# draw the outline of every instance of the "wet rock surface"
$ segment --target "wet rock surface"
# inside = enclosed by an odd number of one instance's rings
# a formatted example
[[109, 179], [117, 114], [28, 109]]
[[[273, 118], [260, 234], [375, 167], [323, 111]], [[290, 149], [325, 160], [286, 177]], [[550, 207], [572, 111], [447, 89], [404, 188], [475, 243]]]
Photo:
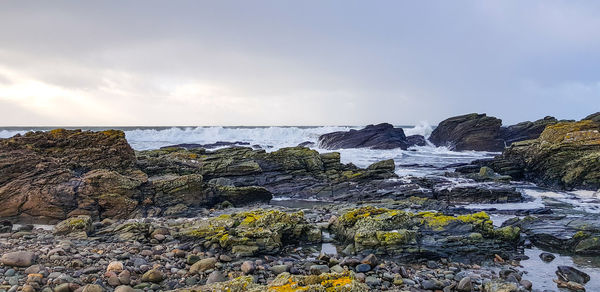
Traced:
[[410, 146], [423, 142], [417, 137], [411, 137], [410, 142], [404, 134], [403, 128], [395, 128], [392, 124], [382, 123], [383, 124], [369, 125], [360, 130], [352, 130], [345, 132], [335, 132], [322, 135], [319, 138], [319, 145], [326, 149], [359, 148], [384, 149], [391, 149], [398, 148], [406, 150]]

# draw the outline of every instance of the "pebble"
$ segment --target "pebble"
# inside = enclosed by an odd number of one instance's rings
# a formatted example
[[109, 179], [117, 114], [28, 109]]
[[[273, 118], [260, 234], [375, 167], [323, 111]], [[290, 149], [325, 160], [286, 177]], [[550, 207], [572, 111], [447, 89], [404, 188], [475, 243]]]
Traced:
[[203, 272], [210, 269], [214, 268], [217, 261], [215, 258], [211, 257], [210, 258], [206, 258], [198, 261], [191, 266], [189, 271], [192, 275], [199, 272]]
[[362, 273], [367, 272], [371, 270], [371, 266], [368, 264], [360, 264], [355, 267], [356, 272]]
[[328, 273], [330, 270], [328, 266], [326, 265], [311, 265], [309, 271], [310, 269], [310, 273], [314, 275], [319, 275], [323, 273]]
[[209, 274], [209, 275], [206, 283], [209, 284], [218, 282], [222, 282], [226, 281], [226, 279], [220, 271], [214, 271]]
[[23, 267], [27, 267], [31, 266], [34, 262], [36, 257], [33, 252], [21, 251], [11, 252], [3, 254], [0, 260], [5, 266]]
[[245, 274], [251, 274], [254, 272], [255, 268], [255, 266], [253, 262], [251, 261], [244, 261], [241, 266], [241, 271]]

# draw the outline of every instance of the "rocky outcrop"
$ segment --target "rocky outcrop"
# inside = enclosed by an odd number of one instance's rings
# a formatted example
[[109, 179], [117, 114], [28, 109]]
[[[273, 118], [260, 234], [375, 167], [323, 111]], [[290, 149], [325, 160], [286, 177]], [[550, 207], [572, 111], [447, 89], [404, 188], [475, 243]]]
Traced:
[[553, 117], [548, 116], [542, 119], [532, 122], [528, 121], [505, 127], [502, 127], [502, 120], [482, 114], [473, 113], [466, 115], [449, 118], [441, 122], [432, 133], [429, 139], [435, 146], [445, 146], [458, 151], [469, 150], [500, 152], [507, 146], [515, 142], [538, 138], [546, 126], [556, 124], [558, 121]]
[[[113, 130], [98, 132], [59, 129], [46, 132], [32, 132], [7, 139], [0, 139], [0, 203], [4, 206], [0, 211], [0, 217], [34, 218], [38, 221], [58, 221], [72, 216], [85, 215], [94, 218], [128, 218], [146, 215], [159, 215], [168, 209], [171, 215], [183, 213], [192, 207], [209, 207], [225, 201], [238, 205], [256, 202], [268, 202], [272, 197], [270, 192], [263, 188], [249, 185], [239, 188], [234, 186], [226, 187], [213, 186], [204, 182], [203, 176], [194, 171], [185, 174], [186, 169], [153, 177], [149, 180], [148, 175], [138, 167], [136, 155], [127, 142], [123, 132]], [[235, 170], [222, 170], [237, 173], [235, 174], [253, 172], [255, 165], [240, 163]], [[152, 165], [147, 169], [160, 168], [162, 165]]]
[[[0, 216], [5, 217], [28, 217], [45, 218], [49, 220], [63, 219], [73, 215], [85, 214], [98, 217], [107, 212], [120, 213], [113, 208], [132, 210], [137, 206], [137, 198], [141, 193], [136, 189], [147, 180], [146, 175], [135, 168], [135, 154], [125, 139], [124, 133], [120, 131], [111, 131], [94, 132], [75, 130], [76, 131], [58, 129], [47, 132], [32, 132], [7, 139], [0, 140], [0, 201], [3, 205]], [[119, 203], [115, 203], [112, 199], [103, 200], [103, 196], [114, 196], [119, 198]], [[124, 207], [121, 203], [127, 203]]]
[[383, 149], [389, 149], [400, 148], [405, 150], [412, 145], [408, 142], [403, 130], [400, 128], [396, 128], [392, 125], [387, 123], [381, 123], [383, 124], [369, 125], [360, 130], [340, 131], [326, 134], [319, 136], [319, 146], [326, 149], [360, 148]]
[[499, 137], [502, 121], [494, 117], [490, 117], [485, 114], [471, 114], [453, 117], [445, 120], [439, 123], [428, 139], [436, 146], [446, 146], [454, 150], [461, 151], [466, 150], [489, 151], [494, 151], [498, 152], [505, 148], [504, 141]]
[[506, 127], [502, 127], [499, 134], [501, 139], [503, 139], [506, 145], [508, 146], [515, 142], [527, 140], [534, 139], [538, 138], [543, 131], [548, 125], [552, 125], [558, 123], [558, 119], [548, 116], [544, 118], [533, 122], [528, 121], [520, 123]]
[[553, 125], [547, 126], [538, 139], [524, 141], [515, 143], [504, 151], [502, 155], [490, 161], [481, 162], [492, 168], [498, 173], [510, 175], [516, 179], [524, 179], [547, 186], [565, 189], [578, 188], [596, 190], [600, 188], [600, 124], [589, 120], [585, 120], [578, 122], [563, 122]]
[[[335, 199], [341, 196], [354, 196], [357, 200], [370, 193], [376, 193], [385, 179], [395, 177], [393, 161], [379, 162], [363, 170], [351, 164], [341, 164], [339, 153], [322, 153], [303, 147], [284, 148], [268, 153], [263, 150], [254, 150], [250, 148], [233, 147], [210, 151], [199, 149], [191, 149], [173, 148], [138, 152], [138, 166], [149, 175], [151, 181], [161, 177], [180, 177], [188, 175], [202, 176], [203, 180], [209, 184], [209, 190], [229, 194], [217, 196], [229, 200], [238, 200], [232, 195], [251, 190], [253, 194], [264, 193], [258, 189], [250, 189], [246, 187], [262, 187], [275, 196], [291, 196], [299, 198], [316, 197], [328, 199]], [[233, 187], [245, 189], [232, 190]]]
[[511, 226], [518, 227], [526, 234], [532, 243], [540, 247], [570, 253], [589, 255], [600, 255], [600, 227], [598, 223], [600, 220], [600, 216], [593, 214], [588, 214], [584, 217], [575, 218], [563, 215], [548, 215], [528, 216], [522, 219], [516, 218], [510, 219], [503, 223], [503, 226]]
[[468, 215], [450, 216], [439, 213], [429, 212], [412, 213], [400, 210], [392, 210], [367, 206], [345, 212], [333, 222], [332, 228], [337, 237], [353, 244], [356, 251], [374, 251], [385, 252], [406, 257], [430, 257], [435, 258], [446, 257], [455, 260], [472, 260], [479, 256], [487, 257], [497, 254], [511, 254], [519, 241], [519, 229], [511, 226], [495, 229], [489, 216], [483, 212]]
[[207, 247], [220, 248], [241, 256], [250, 256], [258, 254], [272, 254], [277, 252], [285, 245], [293, 243], [321, 242], [321, 231], [315, 226], [310, 224], [305, 220], [302, 212], [288, 213], [273, 210], [269, 211], [260, 210], [223, 215], [205, 220], [200, 220], [178, 227], [182, 230], [177, 236], [185, 240], [193, 240]]
[[583, 120], [590, 120], [595, 122], [600, 123], [600, 112], [596, 112], [596, 113], [591, 114], [584, 118]]

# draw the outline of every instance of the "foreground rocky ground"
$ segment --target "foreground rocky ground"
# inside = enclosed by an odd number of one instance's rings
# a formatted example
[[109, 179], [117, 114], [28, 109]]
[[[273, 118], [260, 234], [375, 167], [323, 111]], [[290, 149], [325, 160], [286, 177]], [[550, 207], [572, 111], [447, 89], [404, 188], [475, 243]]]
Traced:
[[[394, 160], [378, 161], [364, 168], [342, 163], [338, 152], [320, 153], [305, 147], [290, 147], [271, 152], [249, 147], [230, 147], [210, 151], [196, 145], [184, 145], [137, 152], [130, 147], [121, 131], [95, 132], [59, 129], [47, 132], [30, 133], [0, 140], [0, 215], [5, 220], [0, 227], [0, 291], [161, 291], [165, 290], [204, 291], [537, 291], [536, 284], [522, 278], [528, 271], [520, 266], [526, 248], [533, 246], [563, 254], [600, 256], [600, 216], [545, 197], [544, 207], [517, 210], [467, 209], [472, 204], [523, 204], [535, 199], [522, 194], [520, 179], [559, 189], [581, 188], [591, 190], [600, 189], [600, 125], [595, 114], [579, 122], [559, 121], [552, 118], [502, 128], [496, 119], [482, 115], [468, 115], [444, 121], [433, 139], [463, 147], [478, 144], [497, 147], [500, 140], [513, 144], [496, 158], [438, 168], [440, 175], [421, 177], [398, 177]], [[406, 148], [408, 138], [418, 145], [423, 137], [406, 137], [402, 131], [385, 124], [358, 131], [333, 133], [320, 139], [332, 147]], [[556, 266], [556, 287], [584, 292], [586, 283], [597, 280], [571, 266]], [[59, 223], [48, 231], [29, 225], [12, 225], [16, 223]], [[513, 217], [495, 226], [489, 214]], [[552, 261], [554, 254], [541, 254], [539, 261]]]
[[403, 206], [407, 202], [388, 202], [379, 206], [337, 206], [319, 207], [303, 210], [259, 206], [249, 209], [204, 210], [202, 217], [180, 219], [106, 220], [94, 222], [87, 216], [75, 217], [60, 223], [52, 231], [22, 227], [16, 231], [1, 234], [0, 241], [1, 246], [0, 291], [126, 291], [143, 290], [152, 291], [171, 290], [194, 291], [368, 291], [528, 291], [532, 283], [522, 279], [517, 262], [523, 257], [518, 253], [519, 231], [513, 228], [494, 228], [485, 213], [456, 216], [448, 216], [433, 212], [408, 212], [383, 207]]

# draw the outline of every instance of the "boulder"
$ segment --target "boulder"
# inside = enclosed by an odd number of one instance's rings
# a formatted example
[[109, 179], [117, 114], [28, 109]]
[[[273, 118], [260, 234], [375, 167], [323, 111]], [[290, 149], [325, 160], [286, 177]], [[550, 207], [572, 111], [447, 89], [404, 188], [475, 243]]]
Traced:
[[453, 117], [440, 122], [438, 126], [433, 131], [429, 138], [432, 143], [437, 146], [446, 146], [453, 150], [460, 151], [467, 150], [488, 151], [501, 152], [504, 148], [504, 142], [499, 136], [502, 121], [494, 117], [490, 117], [485, 114], [478, 114], [477, 113]]
[[494, 228], [489, 216], [484, 212], [466, 215], [452, 216], [434, 212], [426, 212], [414, 213], [398, 210], [366, 206], [356, 209], [351, 209], [336, 218], [332, 225], [332, 230], [338, 238], [354, 244], [356, 251], [373, 251], [407, 257], [449, 258], [453, 260], [464, 261], [474, 260], [478, 257], [483, 258], [496, 254], [514, 253], [520, 236], [519, 227]]
[[[321, 241], [321, 233], [319, 228], [310, 224], [305, 220], [302, 212], [290, 213], [274, 210], [266, 210], [258, 209], [252, 211], [221, 215], [217, 217], [184, 224], [178, 228], [182, 230], [175, 236], [184, 240], [192, 240], [208, 246], [212, 246], [226, 250], [240, 256], [250, 256], [258, 254], [272, 254], [277, 252], [285, 245], [295, 243], [313, 243]], [[201, 269], [201, 261], [194, 264], [193, 269]]]
[[567, 282], [575, 282], [580, 284], [584, 284], [588, 282], [590, 280], [590, 276], [584, 272], [581, 271], [573, 267], [567, 266], [558, 266], [557, 268], [556, 275], [558, 276], [559, 280]]
[[340, 131], [326, 134], [319, 136], [319, 146], [326, 149], [364, 148], [379, 149], [389, 149], [400, 148], [405, 150], [409, 147], [409, 143], [406, 138], [404, 131], [400, 128], [395, 128], [393, 125], [386, 123], [374, 125], [369, 125], [360, 130]]
[[546, 186], [564, 189], [569, 189], [573, 188], [595, 190], [600, 189], [600, 139], [600, 124], [590, 120], [586, 120], [578, 122], [562, 122], [547, 126], [538, 139], [518, 142], [514, 143], [495, 159], [485, 163], [499, 173], [509, 175], [518, 180], [525, 179]]
[[411, 135], [406, 137], [406, 140], [408, 144], [408, 147], [415, 146], [426, 146], [428, 145], [427, 140], [424, 136], [420, 135]]
[[73, 233], [83, 233], [87, 235], [92, 231], [92, 220], [90, 216], [84, 215], [79, 215], [81, 216], [72, 217], [62, 221], [57, 224], [52, 232], [56, 235], [65, 235]]

